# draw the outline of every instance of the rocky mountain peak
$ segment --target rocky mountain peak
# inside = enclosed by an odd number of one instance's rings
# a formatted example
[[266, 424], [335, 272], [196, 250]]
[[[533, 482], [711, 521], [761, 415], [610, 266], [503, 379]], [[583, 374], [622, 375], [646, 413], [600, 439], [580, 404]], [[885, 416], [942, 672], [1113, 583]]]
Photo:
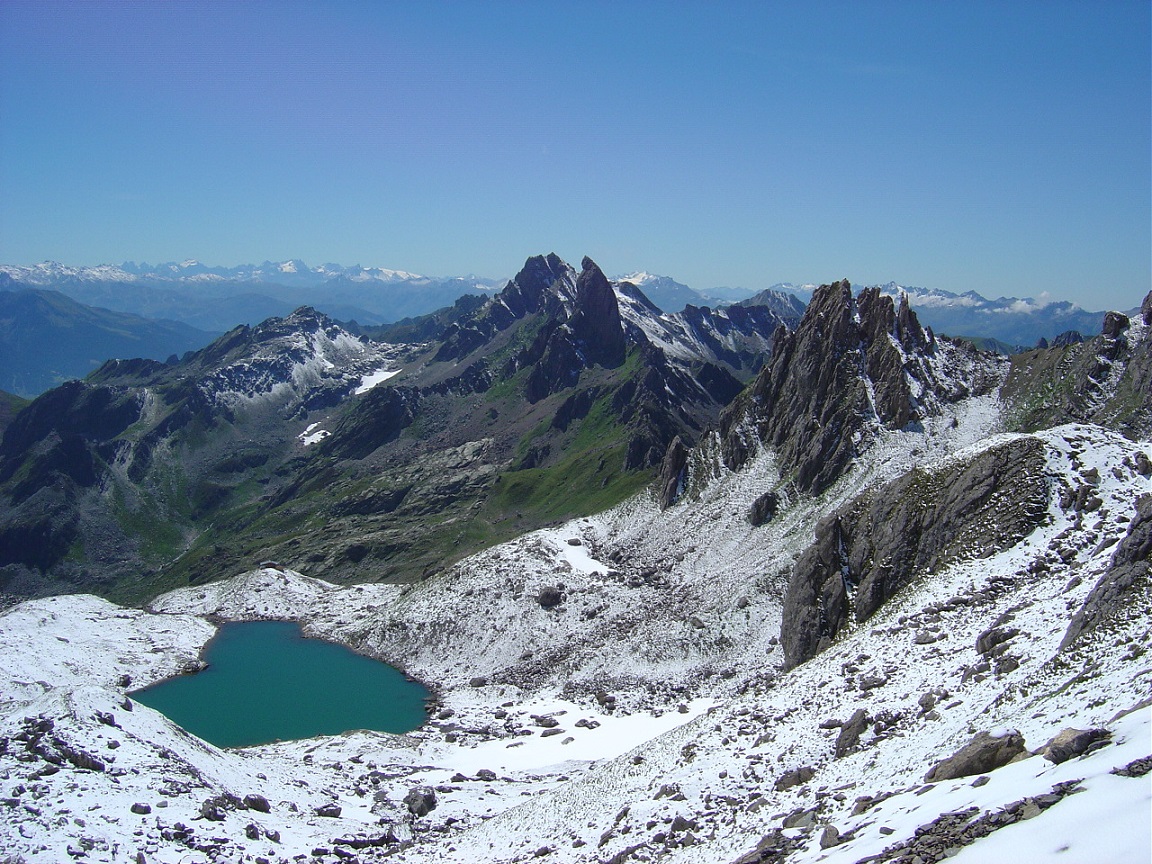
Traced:
[[570, 299], [575, 283], [575, 275], [573, 268], [553, 253], [529, 257], [520, 271], [498, 295], [500, 302], [517, 318], [555, 306], [559, 300]]
[[602, 271], [589, 257], [583, 257], [582, 271], [576, 282], [576, 309], [568, 325], [589, 360], [605, 366], [616, 366], [623, 362], [626, 349], [625, 333], [615, 292], [611, 284]]
[[820, 493], [839, 477], [880, 428], [902, 429], [934, 412], [940, 403], [991, 389], [999, 382], [998, 374], [975, 361], [975, 352], [955, 344], [939, 345], [930, 331], [922, 329], [905, 296], [898, 306], [877, 288], [867, 288], [854, 298], [850, 282], [843, 280], [817, 288], [797, 330], [774, 336], [773, 355], [747, 393], [728, 410], [721, 421], [724, 460], [732, 469], [741, 467], [759, 442], [777, 449], [784, 474], [792, 477], [799, 491]]

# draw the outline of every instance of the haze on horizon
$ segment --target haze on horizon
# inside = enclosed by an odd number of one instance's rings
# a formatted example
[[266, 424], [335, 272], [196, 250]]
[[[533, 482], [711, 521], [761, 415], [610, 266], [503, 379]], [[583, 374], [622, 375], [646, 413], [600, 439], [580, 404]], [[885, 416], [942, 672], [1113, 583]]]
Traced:
[[312, 3], [277, 0], [251, 3], [6, 0], [0, 14], [0, 263], [29, 264], [48, 259], [72, 265], [193, 259], [224, 266], [290, 258], [392, 268], [436, 275], [510, 276], [527, 255], [555, 251], [569, 261], [588, 253], [611, 273], [660, 272], [701, 290], [725, 284], [758, 290], [780, 281], [898, 282], [950, 291], [1070, 300], [1090, 309], [1131, 308], [1149, 291], [1152, 254], [1150, 12], [1147, 2], [916, 4], [902, 2], [785, 4], [687, 2], [666, 7], [640, 3]]

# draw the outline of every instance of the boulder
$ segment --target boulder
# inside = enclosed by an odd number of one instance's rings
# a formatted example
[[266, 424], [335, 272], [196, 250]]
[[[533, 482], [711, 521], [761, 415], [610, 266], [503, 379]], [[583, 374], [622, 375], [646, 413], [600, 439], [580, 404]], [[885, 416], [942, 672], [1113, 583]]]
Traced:
[[783, 791], [806, 783], [811, 780], [815, 773], [815, 769], [810, 766], [805, 766], [789, 771], [779, 777], [775, 783], [774, 787], [776, 791]]
[[864, 709], [858, 709], [842, 727], [835, 744], [835, 753], [837, 759], [856, 749], [861, 735], [871, 722], [871, 721]]
[[775, 515], [780, 504], [779, 495], [773, 491], [768, 491], [757, 498], [750, 507], [748, 518], [749, 523], [754, 527], [758, 527], [770, 521]]
[[936, 782], [968, 776], [988, 773], [1013, 761], [1027, 753], [1023, 737], [1020, 733], [1013, 730], [997, 736], [985, 731], [977, 734], [966, 744], [950, 756], [934, 765], [925, 776], [926, 782]]
[[999, 646], [1020, 634], [1019, 628], [992, 627], [979, 635], [975, 646], [978, 654], [985, 655], [991, 652]]
[[536, 599], [540, 606], [545, 609], [552, 608], [559, 605], [563, 599], [563, 594], [560, 589], [554, 586], [544, 586], [538, 593]]
[[819, 840], [820, 849], [827, 849], [838, 845], [843, 842], [841, 839], [839, 830], [833, 825], [828, 825], [824, 827]]
[[1106, 729], [1094, 728], [1084, 730], [1067, 727], [1055, 736], [1036, 752], [1051, 762], [1058, 764], [1106, 745], [1112, 734]]
[[438, 801], [434, 789], [429, 786], [418, 786], [412, 788], [402, 801], [414, 817], [420, 818], [426, 815], [437, 807]]

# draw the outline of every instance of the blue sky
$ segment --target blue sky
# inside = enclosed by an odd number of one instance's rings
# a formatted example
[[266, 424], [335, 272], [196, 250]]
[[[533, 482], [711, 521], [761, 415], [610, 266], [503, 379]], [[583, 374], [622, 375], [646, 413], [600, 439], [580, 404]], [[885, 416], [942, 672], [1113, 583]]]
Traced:
[[1141, 2], [617, 2], [172, 2], [0, 1], [0, 262], [24, 264], [50, 259], [72, 264], [196, 259], [222, 265], [285, 259], [390, 267], [437, 275], [511, 276], [528, 255], [553, 250], [571, 262], [590, 254], [611, 274], [646, 268], [701, 288], [732, 284], [757, 289], [778, 281], [898, 281], [959, 292], [1071, 299], [1093, 309], [1135, 306], [1150, 288], [1152, 167], [1149, 3]]

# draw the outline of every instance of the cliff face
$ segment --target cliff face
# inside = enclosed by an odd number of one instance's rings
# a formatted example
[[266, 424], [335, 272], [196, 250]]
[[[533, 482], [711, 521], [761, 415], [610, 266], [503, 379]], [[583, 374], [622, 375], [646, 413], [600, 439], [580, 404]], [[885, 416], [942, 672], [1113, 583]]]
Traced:
[[864, 622], [903, 587], [957, 557], [984, 557], [1016, 543], [1047, 516], [1048, 489], [1044, 474], [1044, 449], [1033, 439], [1017, 439], [988, 450], [971, 460], [933, 471], [918, 469], [860, 496], [822, 520], [817, 527], [815, 541], [797, 560], [785, 595], [781, 635], [787, 665], [794, 666], [823, 651], [850, 621]]
[[898, 307], [876, 288], [866, 289], [856, 298], [847, 280], [818, 288], [797, 329], [792, 334], [780, 329], [774, 337], [772, 357], [744, 396], [723, 413], [720, 426], [724, 460], [729, 469], [738, 470], [760, 444], [776, 449], [784, 476], [801, 492], [819, 493], [831, 485], [866, 447], [871, 434], [880, 428], [901, 429], [934, 412], [939, 404], [990, 391], [1000, 382], [992, 360], [982, 361], [973, 349], [936, 340], [932, 333], [921, 328], [905, 297]]

